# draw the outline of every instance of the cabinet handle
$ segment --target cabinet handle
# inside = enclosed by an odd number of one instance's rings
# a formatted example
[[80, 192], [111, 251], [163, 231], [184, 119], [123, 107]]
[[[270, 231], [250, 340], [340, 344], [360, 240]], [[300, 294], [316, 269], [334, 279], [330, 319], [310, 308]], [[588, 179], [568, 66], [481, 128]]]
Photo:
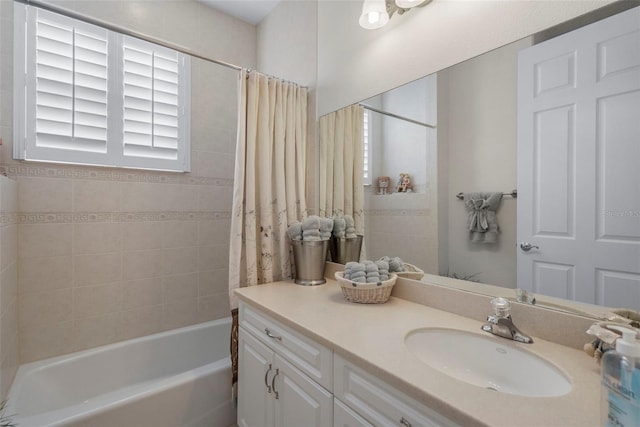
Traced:
[[265, 334], [269, 337], [273, 339], [276, 339], [280, 341], [282, 340], [282, 338], [281, 336], [273, 335], [273, 334], [269, 328], [265, 328]]
[[404, 425], [406, 427], [412, 427], [411, 423], [403, 417], [401, 417], [400, 422], [400, 424]]
[[268, 394], [272, 392], [272, 388], [268, 383], [268, 377], [269, 373], [272, 369], [272, 364], [269, 364], [268, 369], [265, 374], [264, 379], [265, 386], [267, 387]]
[[279, 370], [277, 367], [275, 373], [271, 381], [271, 388], [273, 391], [275, 395], [275, 399], [279, 399], [279, 393], [276, 391], [275, 386], [275, 382], [276, 378], [279, 374]]

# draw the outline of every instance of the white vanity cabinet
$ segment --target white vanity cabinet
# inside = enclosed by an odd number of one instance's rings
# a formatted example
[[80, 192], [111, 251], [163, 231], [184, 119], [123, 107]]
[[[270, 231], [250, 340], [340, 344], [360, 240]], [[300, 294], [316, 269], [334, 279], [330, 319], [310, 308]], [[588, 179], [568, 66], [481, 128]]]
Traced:
[[350, 408], [343, 403], [337, 399], [334, 399], [334, 427], [373, 427], [373, 425], [367, 421]]
[[[332, 376], [332, 351], [293, 331], [274, 320], [246, 305], [240, 306], [238, 402], [238, 425], [242, 427], [285, 427], [292, 426], [325, 427], [333, 425], [333, 396], [331, 392]], [[321, 383], [328, 384], [327, 389]]]
[[240, 307], [239, 334], [238, 425], [242, 427], [370, 427], [377, 426], [420, 427], [449, 427], [455, 424], [333, 352], [330, 348], [324, 346], [282, 324], [263, 312], [241, 302]]
[[[345, 403], [350, 408], [371, 424], [377, 426], [424, 427], [453, 427], [457, 425], [436, 412], [418, 402], [338, 355], [334, 355], [334, 391], [335, 399]], [[356, 418], [349, 426], [362, 426]]]

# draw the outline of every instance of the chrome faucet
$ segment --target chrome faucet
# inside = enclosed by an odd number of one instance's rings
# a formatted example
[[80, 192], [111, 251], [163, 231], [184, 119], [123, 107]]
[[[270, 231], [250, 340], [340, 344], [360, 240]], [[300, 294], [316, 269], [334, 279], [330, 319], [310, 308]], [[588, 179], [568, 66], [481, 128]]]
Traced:
[[533, 339], [523, 333], [514, 325], [510, 314], [508, 313], [510, 309], [510, 302], [504, 298], [498, 297], [490, 301], [495, 314], [487, 316], [487, 323], [481, 327], [482, 330], [501, 337], [524, 343], [533, 343]]

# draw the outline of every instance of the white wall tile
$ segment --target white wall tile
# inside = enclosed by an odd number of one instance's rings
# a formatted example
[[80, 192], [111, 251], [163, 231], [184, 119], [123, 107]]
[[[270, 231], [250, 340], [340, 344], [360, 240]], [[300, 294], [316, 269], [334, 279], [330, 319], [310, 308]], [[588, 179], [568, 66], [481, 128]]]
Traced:
[[123, 196], [125, 185], [120, 182], [89, 180], [77, 180], [73, 182], [73, 208], [74, 212], [121, 212], [123, 205]]
[[48, 291], [70, 287], [72, 286], [72, 257], [68, 256], [63, 256], [59, 257], [45, 257], [20, 259], [18, 266], [18, 288], [19, 294], [34, 292]]
[[20, 212], [72, 212], [72, 180], [24, 177], [18, 177], [18, 178], [18, 206]]
[[61, 224], [53, 223], [51, 224], [21, 224], [18, 228], [19, 254], [20, 258], [51, 256], [60, 256], [71, 255], [72, 251], [72, 243], [73, 229], [71, 224]]
[[118, 252], [122, 250], [122, 228], [124, 226], [120, 223], [80, 223], [73, 225], [73, 234], [74, 250], [75, 254], [93, 254], [111, 252]]
[[114, 253], [79, 255], [74, 256], [74, 282], [75, 286], [86, 286], [110, 283], [118, 281], [122, 278], [122, 255], [119, 251]]
[[132, 280], [161, 277], [163, 274], [163, 250], [143, 250], [141, 251], [130, 251], [124, 253], [124, 280]]

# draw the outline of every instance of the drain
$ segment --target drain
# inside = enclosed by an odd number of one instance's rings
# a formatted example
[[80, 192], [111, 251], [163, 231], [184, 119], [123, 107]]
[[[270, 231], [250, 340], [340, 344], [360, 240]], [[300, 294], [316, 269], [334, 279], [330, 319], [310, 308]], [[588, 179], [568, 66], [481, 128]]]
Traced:
[[493, 391], [499, 391], [495, 388], [490, 386], [487, 386], [486, 389]]

